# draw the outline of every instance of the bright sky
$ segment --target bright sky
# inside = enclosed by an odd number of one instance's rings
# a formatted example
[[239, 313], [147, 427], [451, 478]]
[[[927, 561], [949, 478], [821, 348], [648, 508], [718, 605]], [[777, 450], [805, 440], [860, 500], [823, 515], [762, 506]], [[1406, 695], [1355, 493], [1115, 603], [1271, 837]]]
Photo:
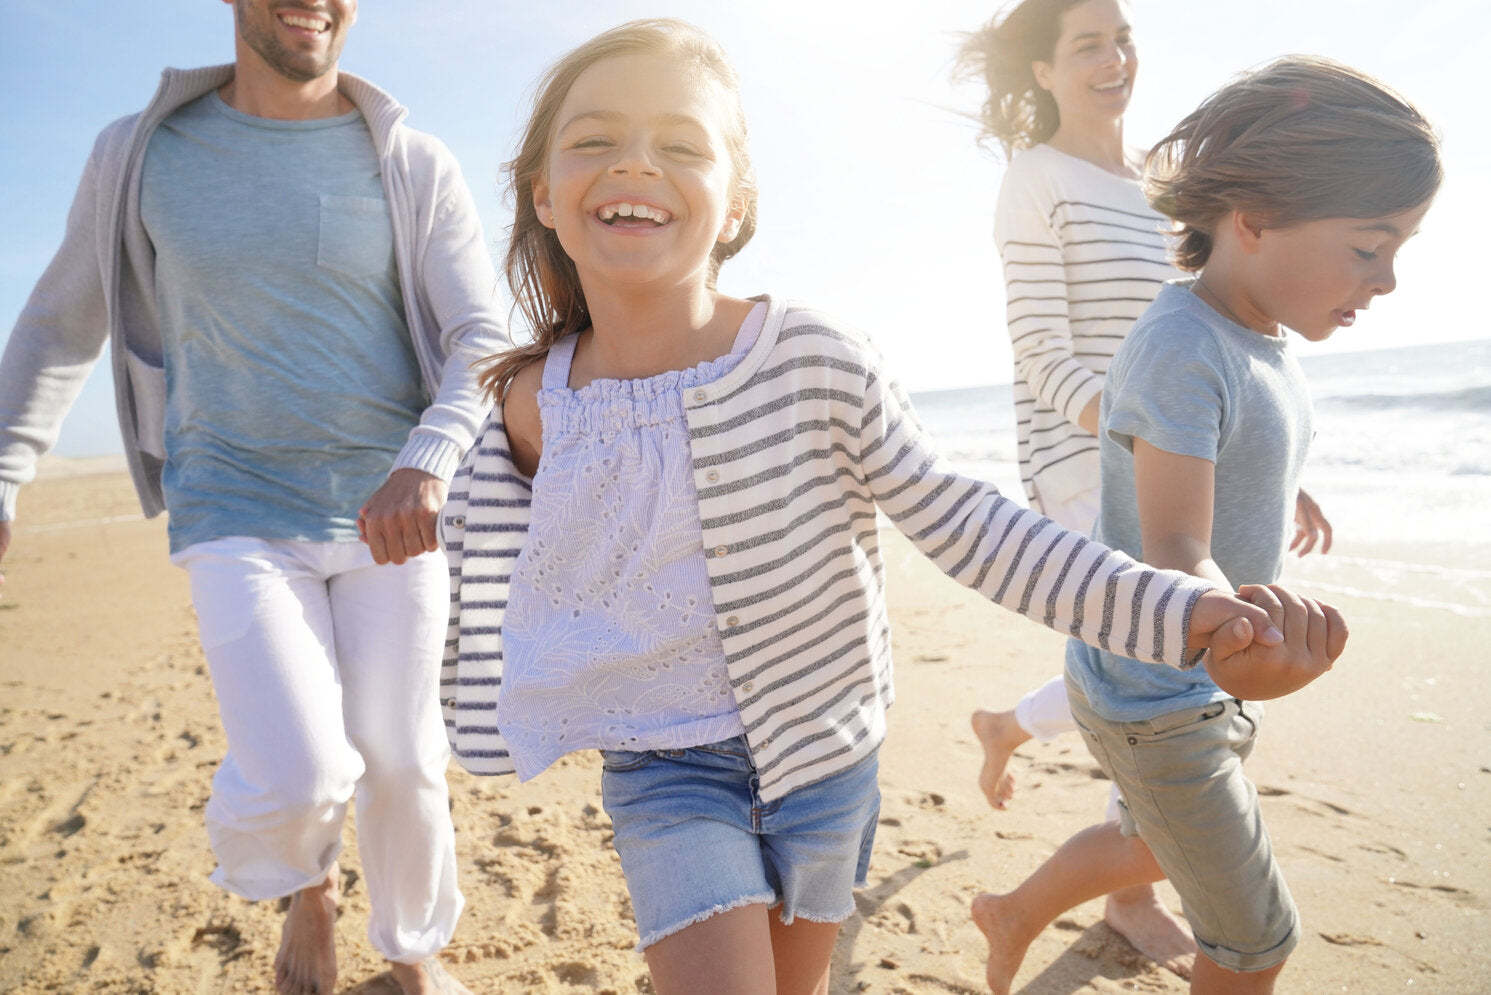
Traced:
[[[460, 159], [496, 252], [508, 220], [497, 177], [527, 110], [530, 84], [550, 61], [593, 34], [633, 17], [671, 15], [697, 23], [721, 41], [739, 70], [761, 190], [761, 228], [750, 246], [722, 270], [720, 289], [743, 296], [765, 292], [819, 304], [873, 333], [898, 376], [914, 391], [1009, 381], [1010, 371], [999, 263], [990, 232], [1001, 163], [974, 144], [978, 89], [951, 84], [948, 70], [961, 33], [985, 22], [998, 4], [965, 0], [929, 0], [897, 5], [829, 0], [692, 0], [685, 2], [622, 0], [364, 0], [341, 65], [378, 83], [410, 108], [409, 124], [441, 137]], [[1480, 300], [1463, 289], [1479, 285], [1491, 218], [1491, 140], [1482, 79], [1491, 45], [1491, 7], [1482, 0], [1256, 0], [1219, 4], [1195, 0], [1135, 0], [1133, 12], [1141, 63], [1126, 138], [1146, 147], [1232, 73], [1290, 51], [1329, 55], [1380, 76], [1421, 105], [1443, 130], [1449, 177], [1420, 234], [1400, 255], [1399, 289], [1324, 346], [1305, 346], [1304, 354], [1489, 336]], [[6, 136], [0, 169], [0, 337], [7, 337], [32, 286], [57, 246], [72, 194], [94, 137], [109, 120], [144, 107], [165, 65], [185, 67], [232, 60], [230, 7], [213, 0], [0, 0], [0, 119]], [[99, 370], [65, 427], [58, 452], [80, 457], [119, 449], [106, 370]]]

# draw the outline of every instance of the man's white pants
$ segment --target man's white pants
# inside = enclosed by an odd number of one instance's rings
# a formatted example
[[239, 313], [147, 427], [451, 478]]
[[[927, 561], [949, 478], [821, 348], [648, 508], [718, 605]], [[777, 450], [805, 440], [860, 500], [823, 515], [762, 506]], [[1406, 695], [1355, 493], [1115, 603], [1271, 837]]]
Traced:
[[449, 600], [448, 563], [440, 552], [423, 554], [401, 565], [377, 565], [360, 542], [297, 542], [231, 537], [193, 545], [171, 558], [188, 571], [200, 634], [228, 743], [205, 814], [209, 837], [218, 862], [212, 881], [250, 900], [281, 898], [323, 880], [339, 854], [347, 803], [355, 795], [359, 852], [371, 902], [370, 941], [389, 960], [414, 964], [448, 944], [461, 910], [446, 780], [448, 746], [437, 704], [437, 681]]

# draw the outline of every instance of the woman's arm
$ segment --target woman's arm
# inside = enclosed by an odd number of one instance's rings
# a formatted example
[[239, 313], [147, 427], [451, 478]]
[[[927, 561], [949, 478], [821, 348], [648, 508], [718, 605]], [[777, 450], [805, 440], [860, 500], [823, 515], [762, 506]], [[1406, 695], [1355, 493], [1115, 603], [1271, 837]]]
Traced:
[[1101, 378], [1076, 358], [1070, 323], [1066, 262], [1062, 237], [1052, 216], [1057, 206], [1050, 178], [1039, 171], [1012, 167], [1007, 172], [996, 209], [995, 236], [1003, 267], [1006, 301], [1006, 323], [1017, 373], [1044, 406], [1095, 435]]

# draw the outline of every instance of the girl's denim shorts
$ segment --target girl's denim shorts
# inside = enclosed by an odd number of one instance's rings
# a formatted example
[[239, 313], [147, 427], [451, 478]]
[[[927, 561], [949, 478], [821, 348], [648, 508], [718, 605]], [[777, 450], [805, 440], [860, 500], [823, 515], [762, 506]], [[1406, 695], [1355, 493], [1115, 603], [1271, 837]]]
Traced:
[[854, 912], [853, 889], [865, 884], [879, 810], [878, 756], [873, 753], [849, 768], [769, 803], [760, 799], [756, 772], [743, 736], [690, 749], [634, 752], [603, 750], [602, 802], [610, 817], [640, 936], [640, 950], [711, 916], [756, 903], [778, 908], [782, 924], [791, 924], [797, 916], [812, 922], [842, 922]]

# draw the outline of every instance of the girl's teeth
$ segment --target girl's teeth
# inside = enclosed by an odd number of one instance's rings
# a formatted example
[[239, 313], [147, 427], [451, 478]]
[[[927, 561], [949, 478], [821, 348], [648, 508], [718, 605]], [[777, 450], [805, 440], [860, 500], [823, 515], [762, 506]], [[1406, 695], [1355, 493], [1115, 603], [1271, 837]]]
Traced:
[[627, 203], [604, 205], [597, 213], [601, 221], [610, 221], [617, 217], [634, 217], [653, 221], [659, 224], [666, 223], [670, 217], [668, 213], [656, 208], [651, 208], [645, 205], [634, 205]]

